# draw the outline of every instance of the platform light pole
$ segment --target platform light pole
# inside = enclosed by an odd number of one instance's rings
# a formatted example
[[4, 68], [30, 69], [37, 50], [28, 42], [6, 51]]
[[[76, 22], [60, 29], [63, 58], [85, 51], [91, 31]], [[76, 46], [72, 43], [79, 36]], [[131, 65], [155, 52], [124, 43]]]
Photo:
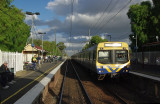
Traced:
[[40, 13], [38, 12], [34, 12], [36, 13], [28, 12], [27, 10], [26, 14], [29, 15], [33, 16], [32, 17], [32, 27], [31, 25], [32, 32], [31, 33], [32, 43], [31, 47], [32, 45], [32, 58], [33, 56], [33, 46], [34, 48], [33, 39], [33, 33], [34, 23], [34, 19], [33, 15], [40, 15]]
[[42, 35], [42, 65], [43, 63], [43, 35], [47, 33], [45, 32], [41, 33], [43, 32], [39, 32], [37, 33]]
[[137, 52], [138, 48], [137, 43], [137, 35], [134, 36], [133, 34], [132, 38], [136, 40], [136, 48], [135, 46], [136, 54], [136, 64], [137, 62]]

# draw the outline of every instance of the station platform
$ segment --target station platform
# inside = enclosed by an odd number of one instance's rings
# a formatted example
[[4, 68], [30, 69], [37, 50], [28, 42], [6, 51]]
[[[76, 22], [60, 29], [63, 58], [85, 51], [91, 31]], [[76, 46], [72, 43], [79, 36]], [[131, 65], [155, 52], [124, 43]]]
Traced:
[[0, 104], [12, 104], [14, 103], [20, 98], [24, 95], [37, 84], [55, 68], [64, 61], [58, 61], [56, 62], [50, 63], [46, 63], [42, 64], [41, 68], [37, 70], [33, 71], [35, 70], [26, 70], [20, 71], [16, 73], [15, 78], [16, 83], [15, 83], [12, 85], [7, 84], [10, 86], [8, 89], [2, 89], [1, 85], [0, 88]]
[[138, 63], [131, 63], [131, 70], [129, 71], [134, 72], [135, 72], [144, 74], [156, 77], [160, 77], [160, 66], [156, 65], [151, 65], [143, 64], [145, 65]]

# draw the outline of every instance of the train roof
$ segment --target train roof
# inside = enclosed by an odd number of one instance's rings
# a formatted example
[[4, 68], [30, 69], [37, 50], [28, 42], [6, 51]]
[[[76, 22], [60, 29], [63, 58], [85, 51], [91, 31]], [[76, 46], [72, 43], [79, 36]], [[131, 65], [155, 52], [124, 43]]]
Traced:
[[116, 43], [120, 43], [128, 47], [128, 44], [125, 42], [116, 42], [118, 41], [114, 42], [113, 41], [111, 42], [101, 42], [83, 51], [77, 53], [71, 56], [75, 56], [74, 55], [82, 53], [88, 51], [92, 50], [97, 49], [97, 46], [98, 48], [100, 44], [104, 44], [103, 45], [106, 43], [111, 43], [109, 44]]

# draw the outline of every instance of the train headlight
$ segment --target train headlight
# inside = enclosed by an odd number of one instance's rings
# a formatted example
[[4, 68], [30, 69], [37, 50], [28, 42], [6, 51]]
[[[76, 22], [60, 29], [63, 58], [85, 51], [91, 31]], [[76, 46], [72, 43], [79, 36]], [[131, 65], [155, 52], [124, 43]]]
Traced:
[[99, 70], [99, 73], [101, 73], [101, 70]]

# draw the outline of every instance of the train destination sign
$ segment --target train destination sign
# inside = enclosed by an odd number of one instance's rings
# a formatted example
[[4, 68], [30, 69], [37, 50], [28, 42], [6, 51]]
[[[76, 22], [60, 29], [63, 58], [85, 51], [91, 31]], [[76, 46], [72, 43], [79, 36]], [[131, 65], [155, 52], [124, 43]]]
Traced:
[[123, 45], [120, 43], [105, 43], [104, 46], [107, 47], [121, 47]]

